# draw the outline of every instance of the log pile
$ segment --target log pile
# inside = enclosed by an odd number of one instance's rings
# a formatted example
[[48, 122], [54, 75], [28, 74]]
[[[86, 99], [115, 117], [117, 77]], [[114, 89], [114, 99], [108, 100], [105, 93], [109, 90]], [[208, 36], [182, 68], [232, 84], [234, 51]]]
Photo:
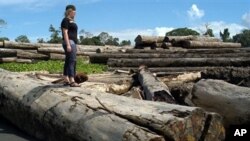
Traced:
[[[104, 140], [146, 141], [155, 140], [160, 141], [171, 140], [178, 141], [201, 140], [225, 140], [225, 132], [221, 116], [215, 113], [206, 111], [198, 107], [183, 106], [176, 104], [171, 104], [165, 99], [166, 102], [158, 102], [140, 100], [112, 94], [100, 91], [90, 86], [89, 82], [84, 82], [80, 88], [74, 88], [62, 87], [62, 85], [53, 85], [47, 81], [38, 79], [31, 75], [19, 74], [0, 70], [0, 114], [9, 120], [21, 129], [41, 140], [66, 140], [70, 141], [91, 140], [95, 141]], [[164, 96], [168, 95], [166, 99], [173, 99], [166, 85], [165, 86], [149, 72], [145, 68], [141, 68], [141, 71], [137, 74], [139, 81], [147, 95], [156, 96]], [[97, 79], [97, 76], [90, 77], [89, 81], [95, 81], [91, 78]], [[107, 75], [103, 79], [107, 80]], [[150, 81], [155, 79], [155, 83]], [[156, 101], [160, 100], [154, 99]]]
[[[2, 41], [4, 42], [0, 42], [0, 63], [15, 62], [32, 63], [37, 61], [38, 60], [51, 60], [49, 59], [56, 60], [64, 60], [64, 51], [61, 44], [57, 44], [39, 43], [24, 43], [9, 41]], [[80, 56], [88, 56], [92, 54], [96, 54], [97, 50], [113, 50], [118, 51], [117, 47], [113, 46], [99, 46], [81, 45], [77, 45], [77, 55]], [[119, 48], [121, 50], [124, 48], [132, 48], [130, 47], [123, 47]], [[25, 59], [26, 61], [23, 60]]]

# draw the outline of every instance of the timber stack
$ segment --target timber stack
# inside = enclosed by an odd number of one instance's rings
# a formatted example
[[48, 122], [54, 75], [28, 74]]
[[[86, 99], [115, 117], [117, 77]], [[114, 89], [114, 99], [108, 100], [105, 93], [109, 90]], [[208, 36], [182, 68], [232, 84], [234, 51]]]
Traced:
[[[134, 49], [127, 49], [122, 52], [106, 51], [100, 52], [96, 54], [90, 55], [90, 63], [100, 63], [107, 64], [110, 71], [119, 70], [129, 70], [131, 69], [136, 70], [140, 65], [144, 65], [148, 66], [151, 71], [156, 72], [163, 72], [174, 73], [190, 71], [201, 71], [213, 68], [229, 67], [233, 67], [246, 68], [250, 67], [250, 48], [246, 48], [242, 47], [240, 43], [233, 43], [223, 42], [219, 39], [214, 37], [200, 36], [168, 36], [164, 37], [160, 36], [146, 36], [138, 35], [135, 39], [136, 44]], [[164, 47], [162, 46], [164, 43]]]
[[[64, 51], [61, 44], [57, 44], [39, 43], [24, 43], [9, 41], [2, 41], [4, 42], [0, 42], [0, 63], [16, 62], [25, 63], [32, 63], [36, 62], [40, 60], [64, 60], [65, 56]], [[113, 50], [113, 48], [117, 48], [118, 47], [110, 46], [101, 46], [81, 45], [77, 45], [77, 51], [78, 49], [77, 55], [87, 57], [92, 54], [96, 54], [97, 50]]]

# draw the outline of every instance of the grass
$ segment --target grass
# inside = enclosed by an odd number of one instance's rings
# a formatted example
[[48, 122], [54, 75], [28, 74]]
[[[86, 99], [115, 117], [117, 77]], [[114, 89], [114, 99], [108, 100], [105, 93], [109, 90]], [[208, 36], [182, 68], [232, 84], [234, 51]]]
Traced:
[[[31, 64], [15, 63], [6, 63], [0, 64], [0, 68], [11, 71], [15, 72], [19, 72], [36, 71], [47, 71], [51, 73], [62, 73], [64, 62], [65, 61], [52, 60], [48, 60], [50, 61], [39, 61], [35, 63]], [[94, 64], [89, 64], [82, 58], [77, 58], [77, 72], [84, 72], [88, 74], [95, 73], [99, 73], [103, 72], [107, 70], [107, 66], [106, 65]]]

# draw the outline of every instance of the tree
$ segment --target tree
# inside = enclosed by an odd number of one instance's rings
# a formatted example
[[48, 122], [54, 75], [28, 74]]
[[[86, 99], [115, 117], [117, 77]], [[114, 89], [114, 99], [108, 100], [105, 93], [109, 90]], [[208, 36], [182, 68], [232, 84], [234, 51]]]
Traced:
[[213, 30], [211, 29], [207, 29], [207, 31], [203, 34], [211, 37], [214, 37]]
[[105, 44], [110, 38], [110, 35], [106, 32], [101, 32], [98, 36], [100, 39], [101, 43]]
[[250, 30], [248, 29], [246, 29], [242, 31], [242, 33], [237, 34], [234, 36], [233, 37], [233, 41], [236, 42], [241, 43], [243, 47], [250, 47]]
[[127, 46], [131, 45], [131, 41], [129, 40], [122, 40], [120, 44], [120, 46], [124, 46], [129, 45]]
[[0, 40], [1, 42], [5, 40], [8, 41], [9, 41], [9, 38], [5, 37], [0, 37]]
[[22, 35], [18, 36], [15, 40], [17, 42], [30, 43], [30, 41], [26, 35]]
[[60, 32], [60, 30], [56, 30], [53, 26], [54, 25], [50, 25], [49, 30], [50, 33], [51, 31], [51, 37], [50, 35], [51, 39], [47, 42], [52, 43], [61, 43], [62, 41], [62, 37], [60, 35], [61, 30]]
[[181, 36], [196, 35], [201, 35], [196, 31], [191, 29], [185, 28], [178, 28], [176, 29], [175, 29], [171, 31], [166, 33], [166, 36]]
[[37, 41], [37, 43], [46, 43], [46, 41], [42, 38], [38, 38]]
[[223, 42], [232, 42], [232, 39], [230, 37], [230, 33], [228, 28], [225, 28], [222, 34], [221, 30], [220, 32], [220, 36]]

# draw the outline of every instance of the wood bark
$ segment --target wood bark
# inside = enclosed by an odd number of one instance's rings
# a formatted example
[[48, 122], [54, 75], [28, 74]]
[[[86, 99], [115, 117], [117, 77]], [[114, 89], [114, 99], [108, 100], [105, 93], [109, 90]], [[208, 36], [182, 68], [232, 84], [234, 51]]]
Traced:
[[96, 53], [108, 53], [121, 52], [125, 52], [125, 50], [126, 49], [117, 47], [115, 48], [110, 48], [102, 47], [104, 48], [100, 48], [96, 49]]
[[250, 118], [249, 120], [250, 114], [250, 88], [237, 86], [226, 82], [221, 80], [203, 79], [194, 85], [192, 92], [192, 102], [197, 106], [202, 107], [207, 110], [210, 111], [216, 112], [222, 115], [225, 121], [226, 126], [227, 125], [232, 125], [249, 124], [250, 122]]
[[0, 42], [0, 47], [3, 47], [4, 43], [3, 45], [3, 42]]
[[0, 63], [5, 63], [16, 62], [16, 59], [18, 58], [14, 57], [2, 57], [4, 58], [0, 58]]
[[108, 64], [109, 67], [137, 67], [141, 65], [145, 65], [149, 67], [194, 67], [213, 66], [228, 66], [241, 67], [245, 67], [249, 66], [250, 62], [250, 58], [245, 57], [231, 58], [225, 58], [221, 57], [219, 58], [160, 58], [140, 59], [129, 59], [125, 58], [117, 59], [109, 59], [107, 64]]
[[[225, 70], [229, 70], [236, 67], [209, 67], [206, 66], [202, 67], [153, 67], [147, 68], [152, 72], [179, 72], [183, 73], [184, 72], [201, 71], [203, 72], [207, 70]], [[111, 71], [119, 70], [130, 71], [130, 70], [137, 71], [138, 69], [138, 67], [109, 67], [108, 70]], [[215, 74], [218, 78], [222, 78], [218, 76], [223, 75], [223, 71], [221, 71], [221, 73], [214, 74], [212, 73], [202, 73], [204, 74], [203, 79], [206, 76], [211, 76], [212, 78]], [[250, 67], [237, 67], [236, 71], [238, 69], [240, 69], [248, 71], [250, 70]], [[240, 76], [240, 73], [239, 74]]]
[[0, 48], [0, 57], [16, 57], [17, 53], [17, 51], [13, 49], [10, 49]]
[[[0, 99], [1, 107], [0, 114], [6, 118], [23, 130], [43, 140], [68, 140], [66, 141], [89, 140], [95, 141], [104, 140], [147, 140], [168, 140], [183, 141], [204, 139], [205, 140], [224, 140], [225, 134], [220, 117], [216, 114], [208, 113], [200, 108], [194, 107], [189, 107], [171, 104], [145, 101], [103, 93], [98, 92], [84, 88], [67, 88], [56, 85], [50, 85], [46, 82], [30, 78], [24, 75], [7, 72], [0, 72]], [[214, 136], [203, 136], [211, 134]]]
[[23, 43], [19, 42], [7, 41], [5, 40], [3, 44], [4, 44], [4, 48], [12, 48], [27, 49], [35, 49], [39, 48], [39, 44], [31, 43]]
[[161, 101], [169, 103], [176, 103], [175, 99], [173, 97], [170, 92], [168, 87], [161, 81], [159, 80], [145, 67], [139, 66], [142, 67], [139, 71], [138, 78], [138, 79], [140, 83], [143, 88], [144, 94], [146, 100]]
[[89, 56], [90, 62], [93, 63], [97, 63], [106, 64], [109, 58], [117, 59], [122, 58], [142, 58], [140, 59], [147, 58], [211, 58], [226, 57], [230, 57], [228, 58], [235, 57], [248, 57], [250, 56], [250, 52], [246, 53], [230, 53], [216, 54], [198, 53], [168, 53], [164, 54], [160, 53], [130, 53], [132, 54], [126, 53], [108, 53], [94, 54]]
[[183, 47], [190, 48], [240, 48], [241, 46], [241, 44], [240, 43], [236, 43], [220, 42], [212, 42], [196, 41], [185, 41], [182, 43]]
[[175, 42], [186, 41], [191, 40], [195, 41], [210, 42], [221, 42], [221, 40], [215, 37], [198, 36], [194, 36], [191, 35], [187, 36], [166, 36], [164, 40], [166, 42]]
[[170, 49], [152, 50], [136, 49], [126, 49], [126, 53], [159, 53], [163, 54], [176, 53], [202, 53], [211, 54], [228, 53], [241, 53], [250, 52], [250, 48], [219, 48], [203, 48], [191, 49], [187, 49], [178, 47], [174, 47]]
[[29, 59], [35, 59], [48, 60], [49, 58], [49, 56], [44, 54], [37, 53], [33, 53], [20, 50], [17, 51], [17, 56], [18, 58]]
[[135, 39], [136, 44], [140, 45], [147, 44], [152, 44], [156, 42], [160, 43], [163, 42], [163, 41], [165, 37], [163, 36], [146, 36], [138, 35]]
[[18, 63], [25, 63], [29, 64], [33, 63], [33, 60], [31, 59], [25, 59], [17, 58], [16, 61]]
[[64, 60], [65, 59], [65, 55], [63, 54], [54, 53], [50, 53], [49, 56], [50, 59], [53, 60]]
[[64, 52], [63, 48], [59, 48], [45, 47], [47, 48], [43, 47], [45, 48], [38, 48], [38, 52], [45, 53], [53, 53], [64, 54]]

